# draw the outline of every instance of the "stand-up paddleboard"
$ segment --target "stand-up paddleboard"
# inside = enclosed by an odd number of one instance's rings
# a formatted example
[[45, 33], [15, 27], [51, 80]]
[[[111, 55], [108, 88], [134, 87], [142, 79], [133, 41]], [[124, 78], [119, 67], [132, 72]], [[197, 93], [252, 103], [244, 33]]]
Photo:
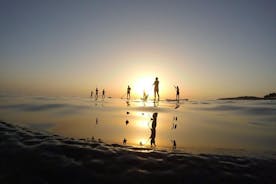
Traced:
[[171, 102], [184, 101], [188, 101], [190, 99], [178, 99], [180, 100], [172, 99], [166, 99], [167, 102]]

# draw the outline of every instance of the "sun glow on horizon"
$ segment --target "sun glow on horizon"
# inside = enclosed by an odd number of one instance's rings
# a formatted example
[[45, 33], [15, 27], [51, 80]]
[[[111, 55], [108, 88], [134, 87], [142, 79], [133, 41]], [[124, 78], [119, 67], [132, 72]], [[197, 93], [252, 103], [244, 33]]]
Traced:
[[146, 77], [141, 77], [134, 81], [132, 89], [133, 89], [133, 92], [134, 96], [139, 97], [143, 97], [144, 92], [150, 97], [154, 95], [153, 88], [153, 86], [152, 77], [144, 76]]
[[132, 85], [132, 92], [134, 96], [138, 98], [142, 98], [144, 93], [144, 91], [149, 98], [153, 98], [154, 94], [154, 88], [153, 84], [154, 80], [154, 77], [150, 76], [143, 76], [145, 77], [140, 77], [135, 80], [134, 81]]

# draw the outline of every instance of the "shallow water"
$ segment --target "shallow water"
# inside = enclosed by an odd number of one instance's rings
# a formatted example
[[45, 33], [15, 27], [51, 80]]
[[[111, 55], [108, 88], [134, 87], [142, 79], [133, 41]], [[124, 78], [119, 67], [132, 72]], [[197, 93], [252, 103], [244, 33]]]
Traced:
[[[33, 128], [41, 131], [45, 131], [64, 136], [82, 139], [92, 139], [109, 143], [123, 144], [123, 140], [126, 139], [126, 145], [138, 147], [151, 147], [151, 142], [155, 142], [157, 149], [164, 149], [197, 153], [213, 153], [254, 155], [275, 157], [276, 149], [276, 101], [219, 101], [215, 100], [211, 101], [183, 101], [178, 104], [172, 101], [160, 101], [159, 103], [135, 101], [135, 100], [127, 102], [121, 99], [115, 99], [95, 100], [90, 98], [68, 97], [34, 97], [0, 96], [0, 120]], [[157, 113], [156, 124], [156, 128], [152, 124], [153, 113]]]

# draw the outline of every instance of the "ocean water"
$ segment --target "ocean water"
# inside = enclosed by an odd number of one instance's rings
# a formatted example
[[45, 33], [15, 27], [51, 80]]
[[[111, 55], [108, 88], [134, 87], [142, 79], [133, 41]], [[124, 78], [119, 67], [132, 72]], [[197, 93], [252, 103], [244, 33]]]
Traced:
[[110, 144], [117, 144], [138, 147], [149, 147], [155, 149], [163, 149], [175, 151], [198, 153], [234, 154], [243, 155], [253, 155], [275, 157], [276, 153], [276, 101], [269, 100], [247, 101], [220, 101], [216, 100], [204, 101], [195, 100], [183, 101], [179, 103], [172, 101], [162, 101], [155, 103], [152, 101], [145, 102], [138, 100], [133, 100], [127, 101], [123, 99], [100, 99], [96, 101], [90, 98], [70, 97], [49, 97], [37, 96], [33, 97], [23, 96], [10, 96], [2, 95], [0, 98], [0, 121], [8, 122], [13, 124], [28, 127], [37, 130], [72, 138], [90, 140], [92, 139]]

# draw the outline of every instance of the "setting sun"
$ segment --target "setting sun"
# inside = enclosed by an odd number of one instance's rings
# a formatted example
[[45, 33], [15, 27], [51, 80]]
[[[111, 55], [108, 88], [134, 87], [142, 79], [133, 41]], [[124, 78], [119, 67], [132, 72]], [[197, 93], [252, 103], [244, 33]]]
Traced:
[[153, 80], [154, 78], [150, 76], [144, 76], [146, 77], [141, 77], [136, 80], [133, 82], [133, 86], [132, 88], [134, 96], [139, 98], [142, 97], [144, 92], [148, 95], [149, 95], [149, 99], [150, 98], [154, 95], [153, 88]]

